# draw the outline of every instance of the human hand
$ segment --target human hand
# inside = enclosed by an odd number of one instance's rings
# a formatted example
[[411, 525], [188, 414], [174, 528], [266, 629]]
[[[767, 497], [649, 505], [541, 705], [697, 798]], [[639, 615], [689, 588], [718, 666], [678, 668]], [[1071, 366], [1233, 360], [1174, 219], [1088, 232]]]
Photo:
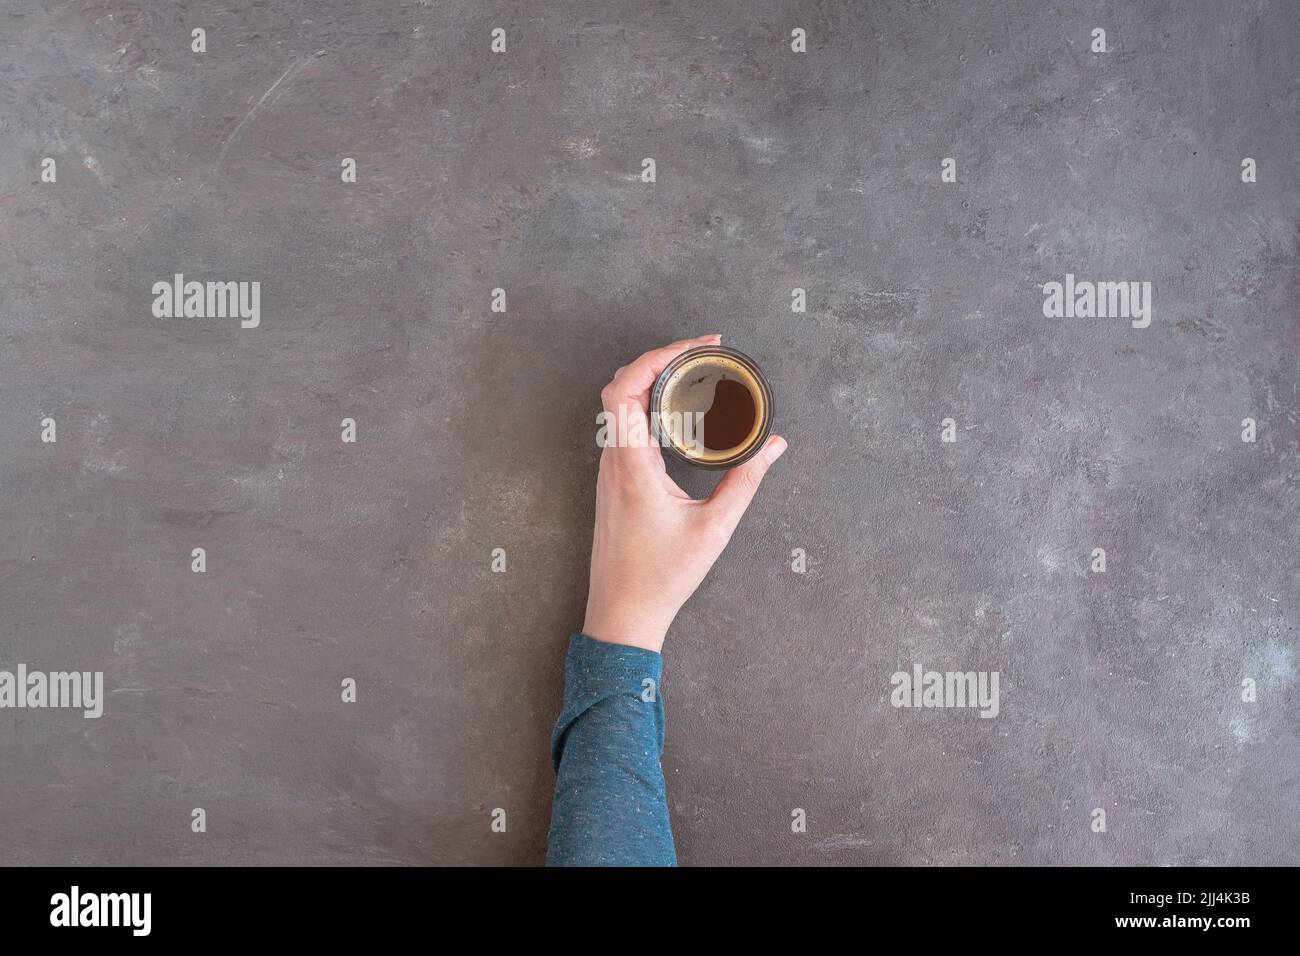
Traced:
[[[640, 647], [659, 653], [671, 622], [725, 548], [770, 466], [787, 448], [785, 440], [773, 434], [755, 457], [728, 471], [707, 500], [693, 500], [667, 474], [660, 448], [651, 441], [640, 447], [604, 447], [599, 466], [589, 592], [583, 633], [597, 640]], [[678, 355], [690, 348], [720, 344], [721, 336], [714, 334], [678, 342], [646, 353], [618, 371], [601, 393], [603, 409], [609, 414], [611, 434], [649, 435], [647, 416], [651, 389], [660, 373]]]

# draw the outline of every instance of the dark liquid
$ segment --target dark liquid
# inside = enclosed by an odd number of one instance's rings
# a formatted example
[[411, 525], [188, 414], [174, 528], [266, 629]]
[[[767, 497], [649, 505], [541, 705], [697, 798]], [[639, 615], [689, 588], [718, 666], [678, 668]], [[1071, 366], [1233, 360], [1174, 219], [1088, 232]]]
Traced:
[[712, 405], [703, 419], [703, 444], [711, 451], [725, 451], [741, 445], [749, 435], [755, 424], [757, 412], [754, 399], [748, 388], [740, 382], [724, 379], [717, 382]]

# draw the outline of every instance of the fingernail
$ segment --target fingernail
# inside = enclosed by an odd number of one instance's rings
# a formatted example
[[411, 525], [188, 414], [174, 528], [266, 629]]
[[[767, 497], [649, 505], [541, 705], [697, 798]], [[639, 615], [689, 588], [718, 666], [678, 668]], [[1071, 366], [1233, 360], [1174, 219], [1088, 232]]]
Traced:
[[767, 456], [769, 464], [775, 462], [786, 450], [788, 446], [786, 441], [781, 436], [774, 436], [768, 441]]

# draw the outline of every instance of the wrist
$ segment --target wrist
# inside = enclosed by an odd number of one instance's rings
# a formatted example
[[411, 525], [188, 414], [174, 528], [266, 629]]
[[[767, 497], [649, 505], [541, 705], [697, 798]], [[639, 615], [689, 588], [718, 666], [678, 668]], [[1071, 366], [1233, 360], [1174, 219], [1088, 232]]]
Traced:
[[670, 620], [661, 623], [640, 615], [594, 612], [589, 608], [581, 632], [591, 638], [601, 642], [642, 648], [657, 653], [661, 653]]

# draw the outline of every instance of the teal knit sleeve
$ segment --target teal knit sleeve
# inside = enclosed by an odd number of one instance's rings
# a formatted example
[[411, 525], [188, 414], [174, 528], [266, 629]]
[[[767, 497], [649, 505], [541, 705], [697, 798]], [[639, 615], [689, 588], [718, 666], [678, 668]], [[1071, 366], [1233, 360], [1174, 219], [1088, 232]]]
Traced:
[[602, 642], [576, 633], [570, 639], [566, 660], [563, 708], [552, 734], [552, 762], [557, 775], [546, 863], [553, 866], [674, 866], [676, 861], [660, 759], [664, 743], [664, 714], [661, 691], [662, 659], [658, 652]]

